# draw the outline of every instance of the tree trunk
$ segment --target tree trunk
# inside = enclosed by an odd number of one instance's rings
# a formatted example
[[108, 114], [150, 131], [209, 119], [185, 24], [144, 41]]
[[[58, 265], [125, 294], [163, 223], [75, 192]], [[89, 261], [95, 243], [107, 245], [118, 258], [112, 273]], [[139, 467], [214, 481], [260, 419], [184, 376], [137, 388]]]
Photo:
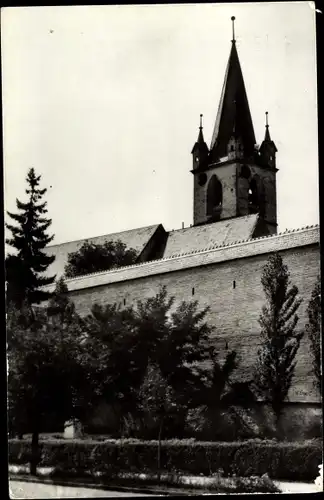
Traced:
[[157, 459], [158, 471], [158, 481], [160, 481], [161, 473], [161, 440], [163, 424], [163, 419], [164, 421], [163, 415], [160, 421], [159, 431], [158, 440], [158, 455]]
[[32, 448], [31, 452], [30, 469], [30, 474], [34, 476], [38, 475], [37, 474], [37, 467], [39, 451], [39, 432], [35, 430], [34, 430], [32, 434]]
[[278, 440], [283, 440], [284, 438], [284, 436], [282, 427], [281, 423], [282, 409], [281, 407], [275, 409], [275, 418], [276, 432], [276, 436]]

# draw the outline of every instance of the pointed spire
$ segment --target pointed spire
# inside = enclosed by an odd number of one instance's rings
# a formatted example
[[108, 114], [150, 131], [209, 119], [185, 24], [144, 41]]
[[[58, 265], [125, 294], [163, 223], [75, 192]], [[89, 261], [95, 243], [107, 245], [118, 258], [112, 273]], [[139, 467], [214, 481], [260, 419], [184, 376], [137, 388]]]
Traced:
[[265, 112], [266, 118], [266, 126], [265, 124], [266, 129], [265, 134], [265, 139], [263, 140], [267, 141], [271, 141], [270, 133], [269, 130], [268, 117], [268, 113], [267, 111]]
[[210, 148], [212, 159], [216, 160], [227, 155], [227, 146], [234, 129], [237, 136], [240, 136], [243, 143], [243, 147], [246, 155], [249, 156], [253, 154], [254, 146], [256, 142], [251, 115], [250, 111], [241, 68], [235, 42], [234, 22], [235, 18], [232, 15], [232, 45], [228, 62], [220, 101]]
[[265, 164], [271, 163], [271, 166], [275, 166], [275, 154], [277, 150], [275, 143], [272, 141], [269, 130], [268, 116], [268, 112], [266, 110], [265, 115], [266, 118], [265, 123], [265, 136], [263, 141], [259, 149], [259, 153], [261, 154], [261, 160], [265, 161]]
[[199, 133], [197, 142], [200, 144], [204, 143], [203, 128], [202, 122], [203, 114], [200, 114], [200, 120]]
[[200, 119], [199, 132], [197, 140], [192, 150], [192, 154], [195, 150], [199, 150], [200, 151], [202, 155], [204, 155], [208, 153], [208, 147], [204, 139], [203, 132], [203, 123], [202, 125], [203, 114], [200, 114]]

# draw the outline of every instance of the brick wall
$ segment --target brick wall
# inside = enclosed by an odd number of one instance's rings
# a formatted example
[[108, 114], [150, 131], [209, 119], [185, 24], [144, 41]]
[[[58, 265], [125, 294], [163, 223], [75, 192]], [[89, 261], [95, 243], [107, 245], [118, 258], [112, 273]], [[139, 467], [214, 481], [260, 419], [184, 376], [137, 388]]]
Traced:
[[[251, 377], [258, 347], [260, 341], [258, 319], [262, 307], [265, 302], [260, 280], [262, 269], [269, 255], [265, 250], [274, 251], [280, 249], [281, 254], [291, 273], [292, 283], [297, 285], [304, 300], [299, 311], [300, 319], [297, 329], [304, 329], [306, 321], [306, 308], [320, 267], [319, 243], [309, 243], [309, 232], [301, 233], [273, 237], [248, 243], [248, 248], [236, 248], [235, 258], [225, 259], [226, 249], [219, 249], [223, 254], [223, 259], [202, 259], [202, 254], [192, 255], [201, 260], [191, 267], [187, 267], [183, 263], [186, 259], [182, 257], [183, 268], [175, 267], [167, 270], [161, 267], [159, 272], [159, 263], [166, 265], [172, 263], [172, 259], [168, 261], [160, 261], [126, 270], [121, 270], [94, 277], [85, 277], [68, 283], [71, 297], [74, 301], [78, 312], [82, 314], [89, 314], [91, 305], [96, 302], [104, 304], [116, 302], [123, 305], [125, 298], [127, 306], [156, 293], [160, 285], [166, 285], [169, 293], [175, 296], [177, 301], [197, 299], [202, 307], [209, 305], [208, 321], [215, 327], [213, 339], [217, 348], [224, 354], [227, 342], [229, 349], [235, 349], [239, 355], [240, 365], [238, 375], [241, 380]], [[305, 337], [299, 352], [294, 384], [289, 396], [290, 400], [296, 402], [317, 402], [318, 396], [313, 385], [312, 364], [307, 340]], [[266, 245], [262, 254], [255, 248], [256, 255], [253, 255], [253, 245]], [[289, 240], [291, 245], [283, 244], [276, 249], [275, 242]], [[80, 286], [82, 281], [88, 283], [86, 288]], [[137, 270], [142, 269], [140, 274], [131, 274]], [[91, 287], [91, 280], [98, 285]], [[294, 246], [294, 239], [298, 242], [299, 246]], [[150, 274], [151, 265], [154, 269]], [[191, 294], [194, 287], [194, 296]]]

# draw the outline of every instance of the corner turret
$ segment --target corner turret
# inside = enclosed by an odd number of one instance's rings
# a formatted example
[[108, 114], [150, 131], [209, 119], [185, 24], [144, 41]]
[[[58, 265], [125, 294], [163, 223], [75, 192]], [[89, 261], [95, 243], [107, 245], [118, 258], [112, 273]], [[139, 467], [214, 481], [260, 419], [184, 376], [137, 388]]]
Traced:
[[260, 147], [259, 152], [259, 156], [260, 164], [265, 167], [276, 168], [276, 155], [277, 149], [275, 143], [271, 139], [269, 130], [268, 117], [268, 112], [266, 112], [266, 126], [265, 137]]
[[191, 153], [193, 156], [193, 169], [201, 168], [205, 161], [208, 157], [209, 151], [208, 147], [204, 139], [203, 133], [203, 129], [202, 120], [203, 116], [204, 115], [200, 114], [200, 121], [199, 132], [197, 140], [193, 147]]

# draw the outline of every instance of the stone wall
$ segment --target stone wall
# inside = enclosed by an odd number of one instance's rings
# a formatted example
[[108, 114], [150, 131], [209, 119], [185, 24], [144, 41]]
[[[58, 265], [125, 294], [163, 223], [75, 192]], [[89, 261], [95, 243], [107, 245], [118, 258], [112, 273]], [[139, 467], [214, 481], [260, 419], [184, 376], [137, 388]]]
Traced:
[[[172, 271], [158, 273], [159, 268], [158, 263], [143, 264], [141, 276], [131, 278], [132, 271], [119, 270], [120, 276], [127, 272], [129, 279], [118, 280], [116, 272], [110, 273], [109, 284], [107, 276], [101, 277], [97, 286], [80, 287], [75, 284], [96, 279], [90, 276], [68, 283], [71, 297], [75, 303], [77, 311], [82, 314], [88, 314], [93, 303], [97, 302], [103, 304], [116, 302], [128, 306], [155, 294], [161, 285], [166, 285], [169, 293], [175, 296], [177, 304], [183, 300], [198, 300], [201, 307], [210, 306], [207, 321], [214, 326], [213, 339], [222, 356], [226, 353], [226, 349], [238, 351], [240, 366], [236, 376], [241, 380], [249, 379], [253, 373], [253, 369], [260, 340], [260, 331], [258, 320], [261, 309], [265, 302], [260, 280], [263, 267], [270, 254], [266, 252], [246, 257], [248, 251], [242, 252], [242, 257], [211, 263], [193, 267], [185, 267]], [[300, 319], [298, 325], [298, 330], [303, 330], [307, 320], [306, 309], [317, 276], [319, 272], [320, 258], [318, 243], [307, 244], [308, 240], [303, 235], [299, 235], [300, 246], [282, 245], [280, 252], [291, 273], [291, 281], [298, 286], [303, 302], [299, 310]], [[289, 395], [290, 402], [317, 402], [319, 399], [313, 384], [312, 364], [307, 338], [304, 338], [299, 352], [294, 383]], [[278, 236], [260, 240], [270, 248], [269, 242], [278, 241]], [[149, 269], [151, 265], [155, 266], [155, 274], [145, 274], [145, 269]], [[259, 242], [250, 241], [250, 249]]]

